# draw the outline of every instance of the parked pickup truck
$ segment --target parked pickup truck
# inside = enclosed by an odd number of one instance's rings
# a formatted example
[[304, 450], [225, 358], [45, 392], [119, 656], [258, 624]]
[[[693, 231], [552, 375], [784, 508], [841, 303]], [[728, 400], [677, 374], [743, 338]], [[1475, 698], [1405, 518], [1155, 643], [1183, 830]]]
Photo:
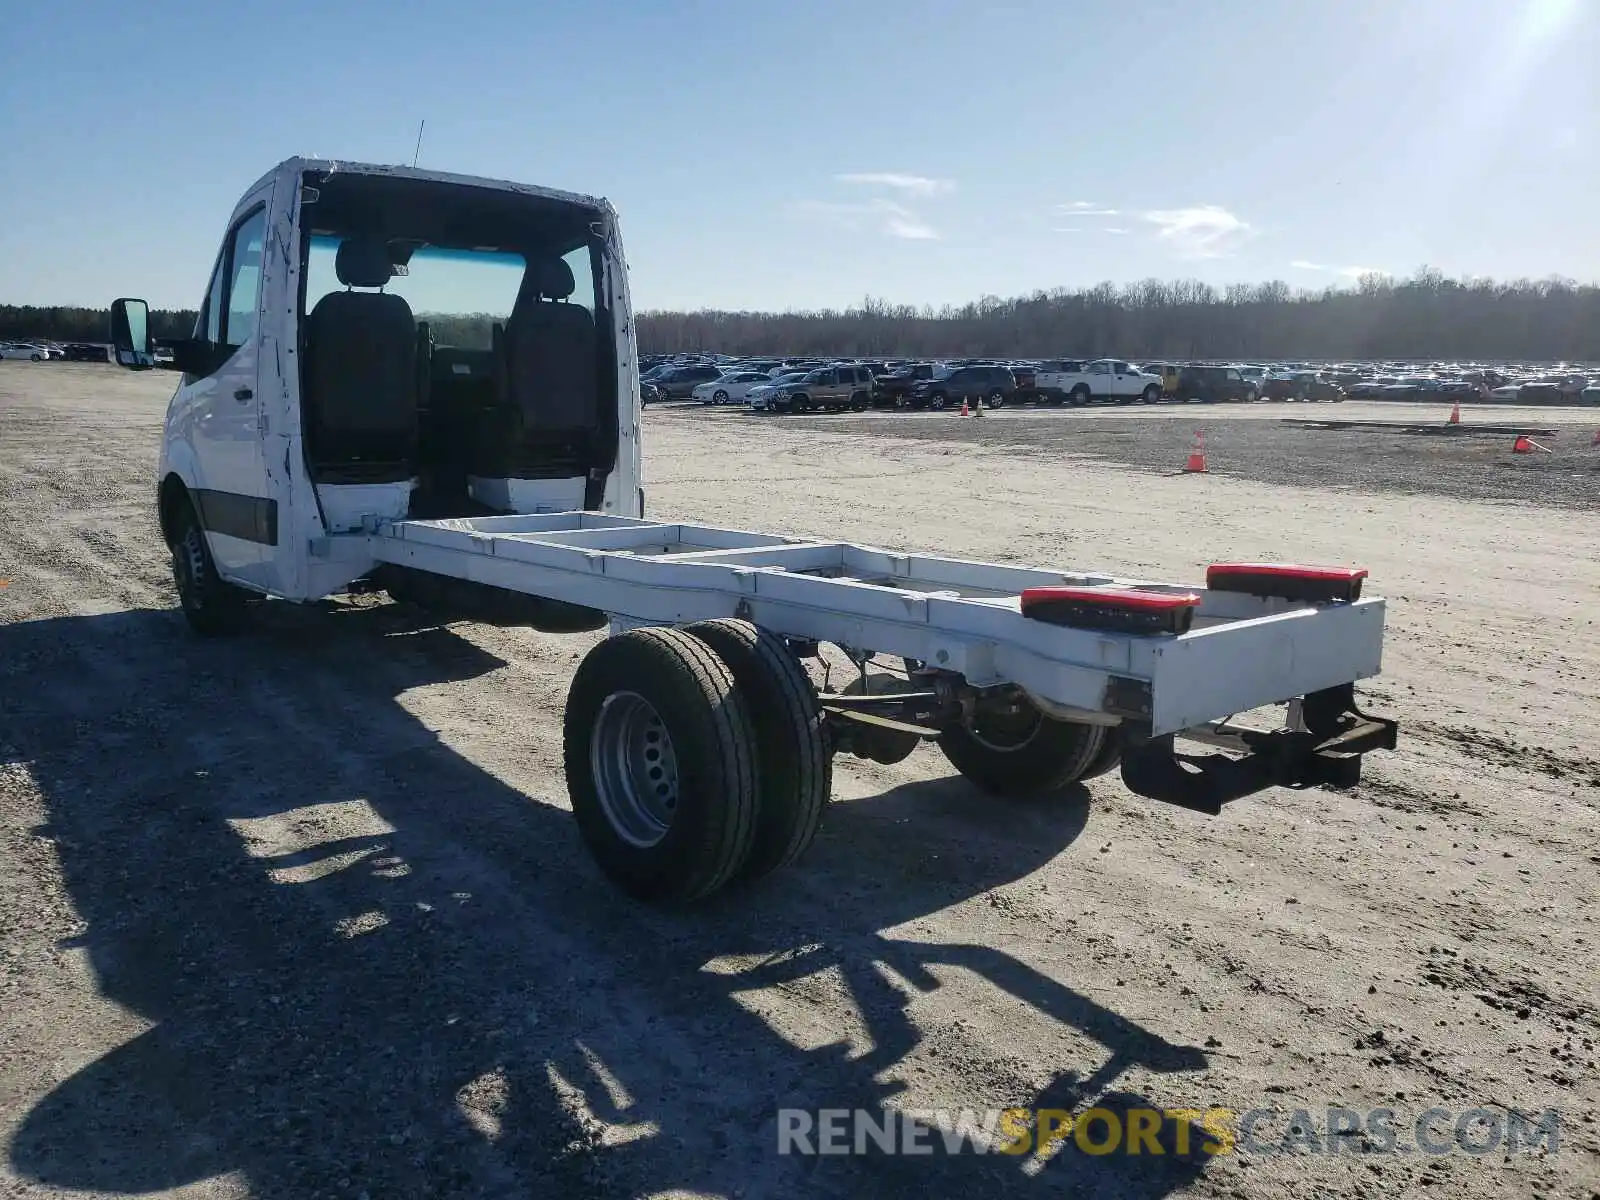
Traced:
[[1061, 366], [1062, 370], [1039, 370], [1035, 378], [1035, 391], [1049, 401], [1059, 404], [1062, 399], [1074, 405], [1082, 405], [1092, 402], [1132, 403], [1136, 401], [1154, 404], [1162, 398], [1163, 382], [1161, 376], [1147, 373], [1125, 361], [1106, 358], [1085, 362], [1063, 360], [1046, 366]]

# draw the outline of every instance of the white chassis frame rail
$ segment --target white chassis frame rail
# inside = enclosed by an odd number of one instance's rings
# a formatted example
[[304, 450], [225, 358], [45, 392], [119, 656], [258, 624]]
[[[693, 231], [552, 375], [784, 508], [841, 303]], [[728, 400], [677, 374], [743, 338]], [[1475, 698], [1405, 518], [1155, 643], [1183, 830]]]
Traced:
[[[1381, 597], [1318, 605], [1194, 587], [886, 551], [837, 541], [817, 541], [705, 526], [573, 512], [437, 520], [369, 520], [365, 531], [314, 539], [312, 558], [399, 565], [598, 610], [611, 617], [611, 631], [737, 616], [786, 637], [900, 656], [960, 675], [975, 688], [1015, 684], [1052, 716], [1110, 724], [1132, 715], [1115, 702], [1130, 685], [1147, 699], [1138, 718], [1149, 736], [1214, 732], [1223, 719], [1379, 674], [1386, 604]], [[1063, 586], [1196, 593], [1202, 598], [1190, 631], [1177, 635], [1143, 635], [1070, 628], [1022, 616], [1019, 596], [1026, 587]]]

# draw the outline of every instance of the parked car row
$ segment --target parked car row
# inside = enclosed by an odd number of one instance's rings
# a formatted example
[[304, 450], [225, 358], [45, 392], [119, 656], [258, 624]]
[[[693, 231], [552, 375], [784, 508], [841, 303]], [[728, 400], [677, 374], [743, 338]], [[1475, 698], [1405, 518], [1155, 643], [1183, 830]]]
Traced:
[[1139, 364], [1118, 358], [1018, 360], [820, 360], [658, 356], [646, 362], [641, 379], [642, 401], [690, 400], [713, 406], [744, 405], [755, 411], [788, 412], [864, 411], [869, 408], [942, 410], [959, 406], [1056, 405], [1250, 402], [1335, 402], [1345, 399], [1519, 401], [1523, 403], [1600, 403], [1600, 380], [1571, 370], [1520, 381], [1496, 369], [1437, 364], [1396, 374], [1383, 364], [1242, 363], [1149, 361]]
[[38, 362], [58, 360], [90, 362], [109, 362], [107, 346], [89, 343], [60, 343], [43, 340], [0, 341], [0, 359], [23, 360]]

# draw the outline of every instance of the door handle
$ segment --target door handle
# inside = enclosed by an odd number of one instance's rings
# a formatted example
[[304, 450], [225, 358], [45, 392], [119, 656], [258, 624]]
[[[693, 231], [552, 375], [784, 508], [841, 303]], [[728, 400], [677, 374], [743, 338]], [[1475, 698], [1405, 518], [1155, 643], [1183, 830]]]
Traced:
[[235, 399], [242, 402], [247, 401], [253, 398], [253, 390], [248, 387], [242, 387], [235, 390], [233, 394]]

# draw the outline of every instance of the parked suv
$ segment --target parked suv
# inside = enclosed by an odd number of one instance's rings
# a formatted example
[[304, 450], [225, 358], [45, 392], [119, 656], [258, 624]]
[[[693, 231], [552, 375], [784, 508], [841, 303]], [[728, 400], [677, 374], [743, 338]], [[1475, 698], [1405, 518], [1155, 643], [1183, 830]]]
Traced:
[[1176, 393], [1177, 399], [1184, 402], [1197, 400], [1204, 403], [1227, 401], [1255, 402], [1259, 394], [1257, 383], [1244, 377], [1238, 368], [1230, 367], [1189, 364], [1180, 371]]
[[1016, 381], [1009, 367], [990, 365], [972, 365], [957, 367], [949, 367], [935, 373], [931, 379], [919, 382], [914, 386], [910, 399], [912, 407], [938, 411], [965, 401], [971, 404], [981, 404], [990, 409], [1001, 407], [1016, 388]]
[[723, 370], [715, 365], [690, 365], [670, 369], [650, 380], [662, 392], [662, 399], [669, 400], [690, 399], [697, 385], [715, 380], [723, 375]]
[[870, 404], [873, 375], [866, 366], [839, 365], [813, 370], [797, 382], [785, 385], [771, 393], [768, 400], [769, 407], [779, 412], [838, 411], [846, 409], [863, 412]]
[[937, 369], [934, 363], [915, 363], [902, 366], [887, 374], [876, 377], [873, 387], [873, 404], [880, 407], [899, 407], [906, 403], [918, 382], [931, 379]]

